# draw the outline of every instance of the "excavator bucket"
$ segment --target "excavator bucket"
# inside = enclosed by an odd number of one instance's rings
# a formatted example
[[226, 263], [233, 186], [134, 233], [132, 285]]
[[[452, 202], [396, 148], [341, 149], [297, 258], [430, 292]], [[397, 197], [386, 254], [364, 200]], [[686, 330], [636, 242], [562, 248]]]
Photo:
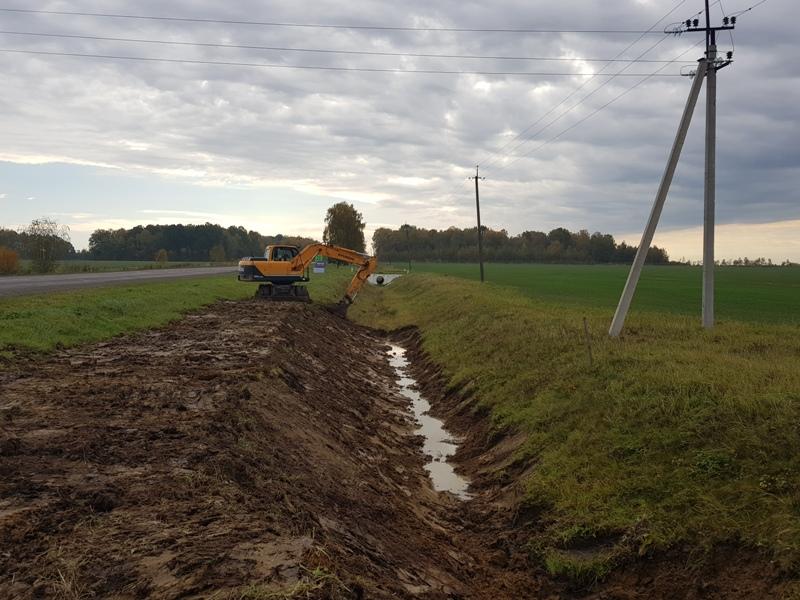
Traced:
[[300, 285], [293, 285], [262, 284], [258, 288], [255, 294], [255, 298], [271, 301], [284, 301], [311, 302], [307, 287]]
[[330, 304], [324, 305], [324, 309], [333, 314], [346, 320], [347, 316], [348, 309], [351, 303], [346, 300], [342, 300], [336, 304]]

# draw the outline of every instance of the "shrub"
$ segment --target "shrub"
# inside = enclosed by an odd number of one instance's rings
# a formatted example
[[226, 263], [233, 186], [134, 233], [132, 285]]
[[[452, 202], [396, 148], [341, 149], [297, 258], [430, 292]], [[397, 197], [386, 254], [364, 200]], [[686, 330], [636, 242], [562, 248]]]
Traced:
[[19, 257], [17, 252], [6, 247], [0, 246], [0, 273], [5, 274], [12, 274], [17, 272], [19, 268]]
[[23, 231], [26, 240], [27, 252], [32, 261], [33, 270], [40, 273], [46, 273], [54, 271], [58, 260], [75, 251], [70, 242], [69, 228], [47, 218], [34, 219]]

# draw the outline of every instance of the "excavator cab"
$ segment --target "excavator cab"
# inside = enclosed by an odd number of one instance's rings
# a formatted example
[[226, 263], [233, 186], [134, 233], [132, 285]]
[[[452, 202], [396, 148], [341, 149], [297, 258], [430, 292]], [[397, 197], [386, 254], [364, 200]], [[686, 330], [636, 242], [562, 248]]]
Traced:
[[294, 246], [268, 246], [264, 256], [270, 260], [282, 262], [291, 262], [299, 253], [299, 249]]
[[311, 301], [305, 286], [297, 285], [308, 281], [304, 266], [295, 264], [300, 251], [296, 246], [282, 245], [271, 245], [266, 248], [264, 257], [245, 257], [239, 261], [238, 281], [261, 282], [255, 296], [271, 300], [278, 300]]

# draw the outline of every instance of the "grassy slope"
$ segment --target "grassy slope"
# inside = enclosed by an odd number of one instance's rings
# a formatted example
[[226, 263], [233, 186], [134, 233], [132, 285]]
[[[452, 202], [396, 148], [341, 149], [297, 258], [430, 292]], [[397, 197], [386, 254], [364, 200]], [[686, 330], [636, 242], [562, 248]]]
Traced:
[[[572, 305], [614, 309], [627, 277], [629, 267], [624, 265], [561, 265], [539, 264], [502, 264], [490, 263], [485, 265], [487, 281], [514, 286], [533, 297]], [[717, 314], [719, 319], [773, 322], [789, 322], [800, 323], [800, 268], [725, 267], [716, 269]], [[697, 267], [673, 266], [666, 267], [650, 266], [643, 272], [632, 309], [658, 311], [687, 315], [699, 315], [701, 303], [701, 269]], [[473, 264], [419, 263], [412, 266], [414, 271], [446, 274], [477, 280], [479, 276], [478, 266]]]
[[[182, 279], [170, 282], [140, 283], [124, 286], [114, 286], [48, 294], [0, 299], [0, 351], [7, 356], [15, 349], [51, 350], [58, 345], [67, 346], [99, 340], [130, 331], [163, 325], [189, 311], [223, 298], [234, 299], [252, 297], [256, 286], [236, 281], [235, 275], [225, 275]], [[314, 276], [309, 284], [310, 292], [315, 301], [325, 303], [337, 301], [351, 275], [349, 269], [329, 269], [327, 274]]]
[[[350, 311], [351, 319], [386, 329], [415, 324], [422, 330], [425, 349], [456, 383], [466, 383], [491, 410], [497, 427], [511, 426], [528, 434], [520, 454], [538, 465], [527, 481], [527, 502], [545, 507], [546, 534], [533, 542], [553, 572], [592, 577], [602, 573], [619, 555], [686, 542], [703, 547], [730, 540], [765, 549], [786, 565], [800, 566], [800, 328], [726, 322], [709, 333], [697, 327], [697, 319], [653, 313], [633, 314], [623, 339], [610, 341], [605, 335], [611, 314], [608, 310], [559, 306], [531, 298], [514, 289], [449, 277], [419, 274], [399, 279], [383, 290], [367, 289]], [[599, 556], [577, 557], [562, 550], [572, 542], [621, 534], [617, 547]], [[588, 316], [595, 359], [594, 368], [589, 368], [582, 330], [582, 316]]]

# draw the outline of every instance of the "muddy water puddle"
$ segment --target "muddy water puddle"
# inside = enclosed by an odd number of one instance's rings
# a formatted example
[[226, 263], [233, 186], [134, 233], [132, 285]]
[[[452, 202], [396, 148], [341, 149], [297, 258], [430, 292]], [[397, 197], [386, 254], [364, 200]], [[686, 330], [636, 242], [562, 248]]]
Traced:
[[411, 401], [412, 411], [418, 426], [416, 433], [424, 437], [423, 453], [432, 458], [425, 466], [436, 491], [451, 493], [464, 501], [471, 497], [467, 490], [469, 483], [466, 479], [455, 473], [453, 466], [448, 462], [448, 458], [456, 453], [458, 447], [452, 436], [445, 430], [443, 422], [429, 414], [431, 407], [430, 402], [417, 390], [417, 384], [408, 371], [409, 362], [406, 356], [406, 349], [390, 343], [391, 348], [388, 353], [390, 365], [395, 369], [401, 394]]

